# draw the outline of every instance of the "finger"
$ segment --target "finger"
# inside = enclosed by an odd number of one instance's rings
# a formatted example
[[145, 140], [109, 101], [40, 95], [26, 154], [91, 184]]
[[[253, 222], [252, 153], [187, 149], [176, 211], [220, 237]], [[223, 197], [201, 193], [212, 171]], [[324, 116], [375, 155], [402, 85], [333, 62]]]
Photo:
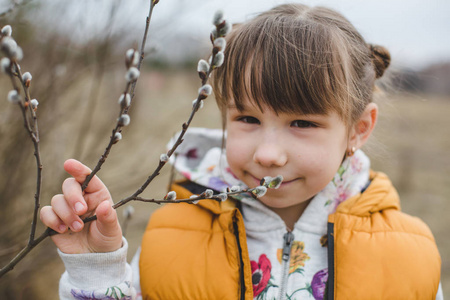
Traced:
[[[81, 186], [75, 179], [71, 177], [65, 180], [62, 186], [62, 190], [65, 198], [68, 204], [74, 211], [79, 216], [86, 213], [88, 208], [84, 198]], [[95, 209], [95, 207], [92, 208]]]
[[62, 233], [66, 232], [68, 228], [63, 222], [56, 214], [53, 210], [51, 206], [43, 206], [40, 212], [40, 218], [43, 224], [48, 227], [60, 233]]
[[95, 210], [98, 206], [102, 202], [107, 200], [110, 204], [111, 205], [113, 205], [113, 201], [110, 195], [108, 190], [102, 190], [96, 193], [88, 193], [84, 195], [84, 199], [88, 206], [89, 211]]
[[[64, 162], [64, 169], [72, 176], [81, 184], [85, 181], [86, 177], [92, 172], [87, 166], [78, 161], [73, 159], [70, 159]], [[91, 193], [96, 192], [103, 189], [106, 189], [106, 187], [100, 179], [96, 176], [94, 176], [89, 183], [88, 187], [86, 188], [86, 192]]]
[[52, 208], [54, 212], [62, 221], [65, 225], [69, 227], [72, 231], [77, 232], [83, 229], [84, 225], [83, 221], [80, 218], [69, 205], [63, 195], [59, 194], [61, 195], [56, 195], [52, 198], [51, 203]]
[[97, 220], [97, 227], [99, 231], [103, 236], [110, 237], [120, 237], [120, 240], [122, 235], [120, 225], [119, 225], [116, 211], [111, 205], [110, 201], [104, 201], [99, 204], [96, 210]]

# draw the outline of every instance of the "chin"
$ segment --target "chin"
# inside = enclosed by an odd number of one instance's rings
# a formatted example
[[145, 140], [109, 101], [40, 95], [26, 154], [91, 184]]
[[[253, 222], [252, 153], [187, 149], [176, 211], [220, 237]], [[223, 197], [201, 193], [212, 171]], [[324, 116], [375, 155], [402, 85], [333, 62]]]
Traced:
[[270, 208], [285, 208], [295, 205], [293, 204], [283, 203], [283, 202], [276, 199], [276, 198], [273, 200], [268, 199], [264, 197], [257, 199], [266, 206]]
[[[291, 207], [300, 206], [301, 206], [305, 203], [309, 202], [314, 196], [309, 197], [305, 195], [305, 199], [304, 197], [303, 200], [300, 200], [300, 197], [292, 197], [285, 194], [280, 194], [276, 193], [280, 190], [269, 190], [266, 195], [258, 199], [258, 200], [266, 206], [270, 208], [283, 209]], [[286, 199], [296, 199], [295, 203], [291, 201], [286, 201]]]

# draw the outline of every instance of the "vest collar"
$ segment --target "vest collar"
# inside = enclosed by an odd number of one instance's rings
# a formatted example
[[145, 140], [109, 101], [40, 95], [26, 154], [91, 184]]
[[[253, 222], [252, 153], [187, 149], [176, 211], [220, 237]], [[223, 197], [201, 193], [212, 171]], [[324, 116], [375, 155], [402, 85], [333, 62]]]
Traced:
[[383, 210], [390, 209], [400, 210], [400, 202], [398, 194], [388, 177], [384, 173], [371, 171], [370, 176], [371, 183], [365, 191], [354, 196], [346, 200], [337, 207], [336, 212], [360, 216], [368, 216], [373, 213]]

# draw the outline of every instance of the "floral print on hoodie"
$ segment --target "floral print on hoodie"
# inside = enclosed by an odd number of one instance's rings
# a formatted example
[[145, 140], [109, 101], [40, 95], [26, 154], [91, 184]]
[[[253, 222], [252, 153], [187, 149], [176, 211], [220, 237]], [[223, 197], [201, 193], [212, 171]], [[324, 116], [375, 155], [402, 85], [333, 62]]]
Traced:
[[273, 286], [276, 287], [271, 281], [272, 277], [271, 276], [271, 272], [272, 266], [270, 261], [264, 253], [259, 257], [258, 262], [252, 260], [251, 263], [252, 275], [253, 293], [255, 298], [266, 293], [269, 288]]
[[[303, 251], [305, 246], [304, 242], [298, 241], [294, 241], [292, 244], [290, 259], [289, 274], [291, 274], [295, 272], [302, 273], [303, 271], [302, 267], [306, 266], [305, 265], [305, 261], [309, 260], [310, 258], [307, 253]], [[277, 250], [277, 258], [280, 263], [282, 263], [282, 254], [283, 248], [282, 250], [281, 248]]]

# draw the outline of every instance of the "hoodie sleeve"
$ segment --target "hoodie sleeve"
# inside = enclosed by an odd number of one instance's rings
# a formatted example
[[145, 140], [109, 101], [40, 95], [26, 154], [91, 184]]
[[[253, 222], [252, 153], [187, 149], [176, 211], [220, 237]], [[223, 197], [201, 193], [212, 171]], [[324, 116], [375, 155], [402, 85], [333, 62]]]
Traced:
[[69, 254], [65, 254], [58, 249], [58, 252], [65, 266], [66, 270], [61, 277], [59, 287], [59, 293], [60, 299], [136, 299], [136, 291], [132, 284], [133, 280], [132, 268], [126, 261], [127, 256], [128, 244], [125, 238], [123, 238], [123, 247], [113, 252], [103, 253]]
[[140, 275], [139, 262], [141, 250], [141, 247], [139, 247], [134, 256], [131, 262], [131, 266], [133, 278], [132, 284], [135, 289], [136, 293], [136, 300], [142, 300], [142, 297], [140, 285]]
[[442, 285], [440, 281], [438, 291], [436, 296], [436, 300], [444, 300], [442, 288]]

